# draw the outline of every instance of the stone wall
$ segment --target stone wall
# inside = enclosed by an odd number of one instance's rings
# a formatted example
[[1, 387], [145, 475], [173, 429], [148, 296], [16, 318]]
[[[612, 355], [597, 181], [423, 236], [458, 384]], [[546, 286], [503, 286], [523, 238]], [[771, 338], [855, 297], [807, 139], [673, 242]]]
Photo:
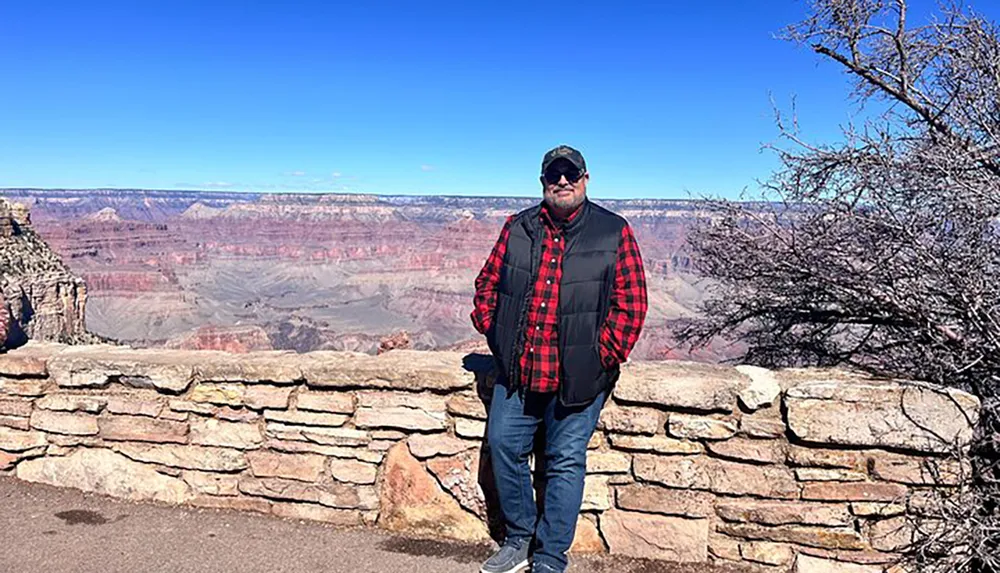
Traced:
[[[140, 350], [100, 346], [31, 345], [0, 356], [0, 473], [31, 481], [83, 489], [126, 499], [243, 510], [345, 525], [370, 525], [421, 535], [481, 542], [499, 534], [496, 503], [488, 487], [491, 477], [484, 435], [492, 358], [458, 353], [394, 351], [376, 357], [343, 352], [229, 354], [203, 351]], [[944, 456], [951, 444], [968, 442], [979, 409], [977, 399], [961, 392], [875, 381], [842, 372], [819, 370], [772, 371], [670, 362], [628, 364], [590, 445], [585, 498], [573, 551], [600, 552], [684, 562], [738, 562], [762, 571], [873, 573], [884, 570], [912, 534], [910, 517], [919, 516], [930, 492], [946, 490], [966, 469], [964, 463]]]

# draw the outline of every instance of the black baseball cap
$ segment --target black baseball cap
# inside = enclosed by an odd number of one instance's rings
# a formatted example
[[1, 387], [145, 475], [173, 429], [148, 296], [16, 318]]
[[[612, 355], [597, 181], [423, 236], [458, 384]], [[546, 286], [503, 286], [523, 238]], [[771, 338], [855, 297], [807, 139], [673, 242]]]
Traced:
[[586, 164], [582, 155], [578, 150], [566, 145], [561, 145], [549, 151], [544, 155], [541, 168], [543, 174], [553, 162], [559, 159], [566, 159], [582, 172], [587, 172]]

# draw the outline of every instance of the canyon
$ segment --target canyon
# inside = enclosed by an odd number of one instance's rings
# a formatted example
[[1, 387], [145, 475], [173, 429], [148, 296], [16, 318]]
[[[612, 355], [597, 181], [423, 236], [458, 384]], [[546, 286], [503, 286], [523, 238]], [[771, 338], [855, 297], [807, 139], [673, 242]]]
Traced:
[[[536, 198], [356, 195], [352, 194], [272, 194], [198, 191], [3, 189], [0, 195], [30, 210], [33, 229], [86, 285], [86, 328], [101, 337], [133, 346], [246, 352], [264, 350], [349, 350], [375, 354], [383, 338], [404, 335], [412, 349], [483, 350], [486, 346], [469, 321], [475, 279], [507, 216], [536, 203]], [[670, 333], [677, 320], [693, 315], [706, 287], [692, 274], [685, 248], [686, 231], [697, 214], [698, 202], [682, 200], [594, 200], [626, 217], [634, 228], [645, 261], [651, 305], [644, 332], [632, 356], [639, 359], [685, 358], [713, 362], [738, 352], [723, 342], [693, 353], [676, 348]]]

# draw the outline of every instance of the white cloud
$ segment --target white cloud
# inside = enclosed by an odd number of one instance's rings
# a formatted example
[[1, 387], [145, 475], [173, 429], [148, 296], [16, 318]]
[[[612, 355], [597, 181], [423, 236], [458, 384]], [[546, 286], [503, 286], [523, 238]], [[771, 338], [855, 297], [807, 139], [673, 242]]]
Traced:
[[300, 170], [295, 170], [297, 171], [293, 171], [285, 172], [284, 174], [285, 176], [300, 177], [305, 176], [307, 172]]
[[425, 164], [420, 167], [421, 171], [425, 172], [429, 172], [434, 170], [435, 168], [434, 166]]
[[235, 184], [230, 182], [222, 181], [218, 181], [216, 182], [206, 182], [201, 185], [208, 188], [232, 188]]
[[337, 171], [336, 171], [331, 174], [332, 178], [336, 179], [342, 177], [342, 176], [341, 172]]

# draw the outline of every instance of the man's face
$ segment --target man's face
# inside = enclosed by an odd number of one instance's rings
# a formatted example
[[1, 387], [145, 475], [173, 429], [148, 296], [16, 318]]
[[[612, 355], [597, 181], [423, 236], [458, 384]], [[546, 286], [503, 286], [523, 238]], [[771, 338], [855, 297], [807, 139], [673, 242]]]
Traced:
[[586, 196], [586, 189], [589, 178], [589, 173], [581, 172], [569, 161], [565, 159], [557, 159], [546, 170], [540, 179], [543, 187], [543, 198], [546, 204], [558, 211], [570, 213], [582, 204]]

